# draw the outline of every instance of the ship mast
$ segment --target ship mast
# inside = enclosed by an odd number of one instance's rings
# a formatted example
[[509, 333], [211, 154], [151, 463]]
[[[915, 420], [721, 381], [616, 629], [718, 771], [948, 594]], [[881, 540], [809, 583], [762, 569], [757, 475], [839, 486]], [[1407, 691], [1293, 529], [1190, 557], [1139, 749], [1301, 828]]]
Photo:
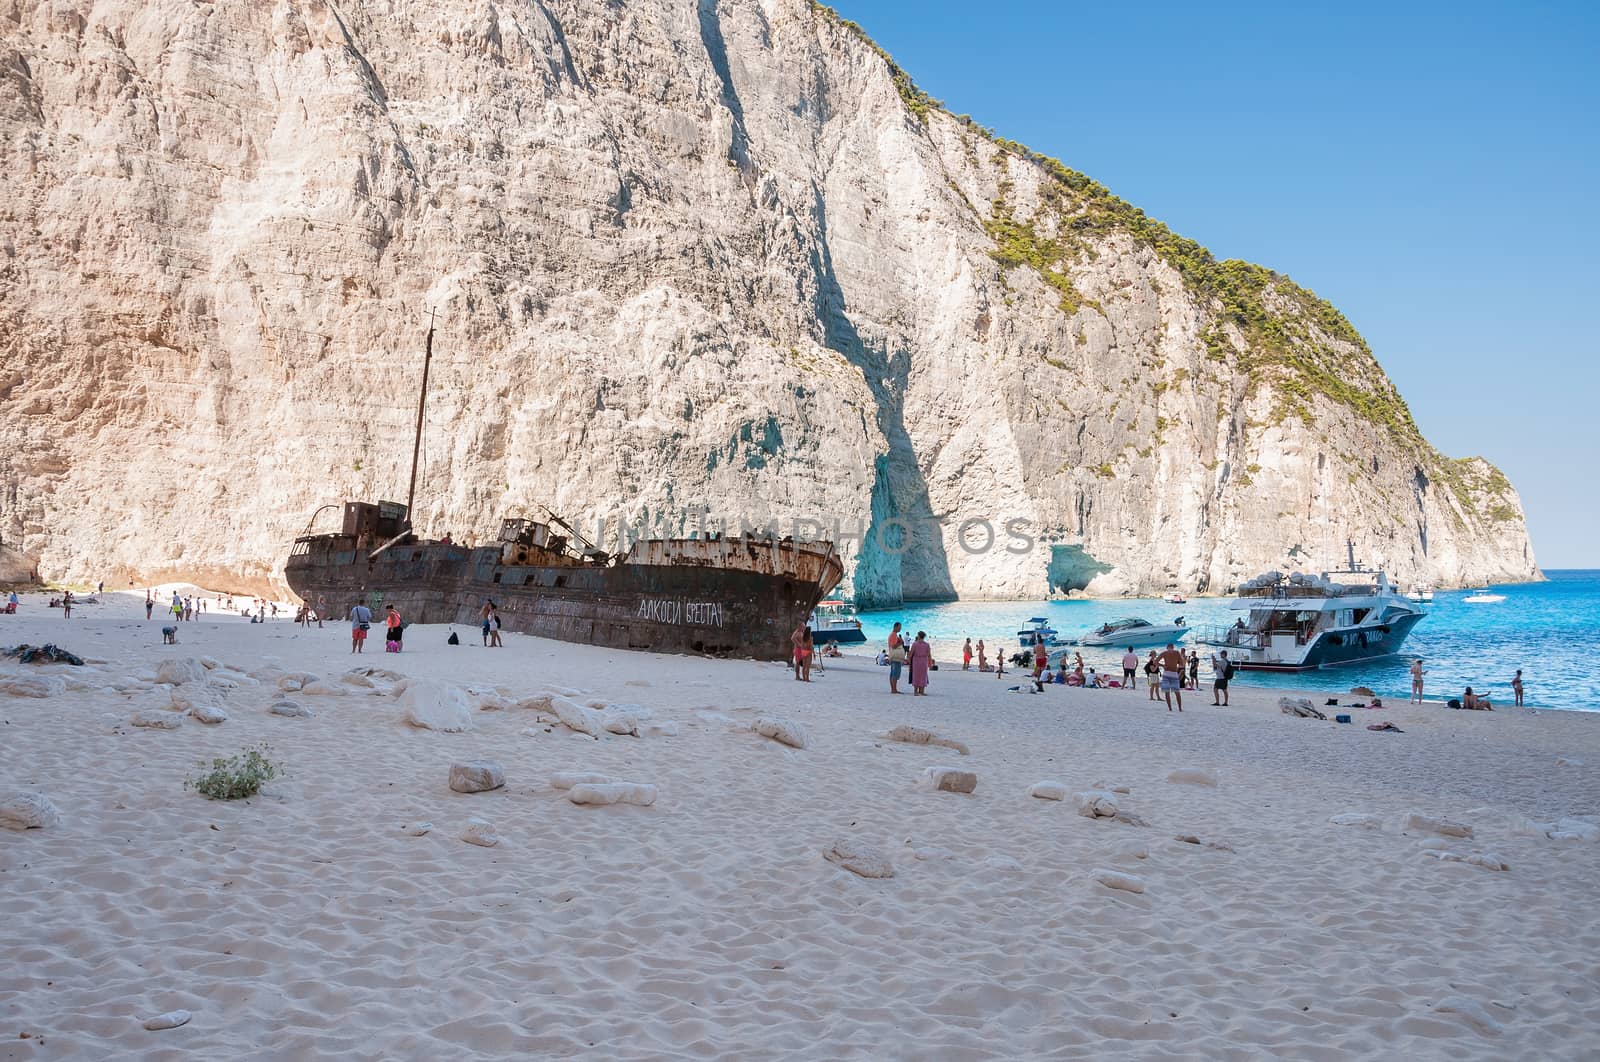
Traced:
[[434, 333], [435, 310], [430, 309], [429, 314], [430, 320], [425, 342], [425, 355], [416, 421], [413, 455], [408, 492], [406, 518], [408, 526], [413, 524], [412, 516], [426, 401], [426, 391], [431, 360], [431, 350]]

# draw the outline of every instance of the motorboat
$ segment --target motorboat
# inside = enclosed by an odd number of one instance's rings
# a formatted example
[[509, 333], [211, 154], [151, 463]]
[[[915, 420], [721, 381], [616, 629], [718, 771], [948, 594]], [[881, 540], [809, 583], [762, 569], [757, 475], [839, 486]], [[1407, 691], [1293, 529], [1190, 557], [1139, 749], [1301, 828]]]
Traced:
[[1180, 616], [1169, 624], [1156, 624], [1142, 618], [1128, 617], [1103, 624], [1076, 639], [1075, 645], [1089, 647], [1103, 646], [1114, 647], [1144, 647], [1178, 642], [1191, 631]]
[[848, 603], [841, 600], [824, 600], [818, 604], [811, 617], [813, 643], [819, 646], [831, 642], [841, 645], [865, 643], [866, 639], [861, 623]]
[[1027, 626], [1017, 632], [1020, 646], [1025, 649], [1033, 647], [1041, 639], [1048, 648], [1065, 644], [1058, 631], [1050, 626], [1048, 617], [1032, 617], [1027, 622]]
[[1240, 669], [1297, 671], [1372, 660], [1397, 654], [1412, 629], [1426, 614], [1394, 585], [1383, 571], [1369, 569], [1355, 562], [1352, 543], [1347, 568], [1317, 575], [1271, 571], [1242, 583], [1231, 608], [1248, 614], [1227, 627], [1207, 627], [1196, 633], [1198, 642], [1227, 650], [1231, 664]]
[[1434, 599], [1435, 589], [1431, 583], [1420, 582], [1415, 584], [1410, 592], [1406, 595], [1408, 599], [1416, 603], [1432, 603]]
[[1504, 594], [1495, 593], [1486, 587], [1475, 589], [1462, 600], [1467, 603], [1495, 603], [1502, 602], [1506, 599]]
[[1187, 597], [1180, 592], [1174, 591], [1165, 596], [1164, 601], [1173, 604], [1183, 604], [1187, 603]]

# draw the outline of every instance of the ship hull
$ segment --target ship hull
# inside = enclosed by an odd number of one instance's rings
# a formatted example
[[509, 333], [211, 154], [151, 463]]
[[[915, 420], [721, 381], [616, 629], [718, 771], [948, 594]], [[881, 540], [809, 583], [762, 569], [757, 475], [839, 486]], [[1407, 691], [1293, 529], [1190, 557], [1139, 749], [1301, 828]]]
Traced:
[[703, 543], [692, 540], [642, 543], [628, 561], [605, 564], [505, 564], [501, 547], [469, 548], [438, 543], [404, 545], [373, 554], [333, 535], [301, 540], [286, 564], [286, 578], [293, 592], [323, 615], [344, 616], [358, 600], [380, 613], [392, 603], [408, 623], [479, 625], [484, 603], [493, 601], [504, 630], [584, 644], [643, 651], [786, 659], [792, 654], [790, 635], [839, 579], [840, 565], [831, 552], [740, 541]]
[[[1379, 628], [1350, 628], [1321, 634], [1300, 659], [1289, 658], [1274, 660], [1244, 658], [1233, 662], [1240, 670], [1280, 671], [1304, 671], [1370, 662], [1399, 654], [1410, 632], [1421, 619], [1422, 613], [1395, 618]], [[1238, 646], [1230, 646], [1225, 642], [1204, 642], [1237, 650]]]

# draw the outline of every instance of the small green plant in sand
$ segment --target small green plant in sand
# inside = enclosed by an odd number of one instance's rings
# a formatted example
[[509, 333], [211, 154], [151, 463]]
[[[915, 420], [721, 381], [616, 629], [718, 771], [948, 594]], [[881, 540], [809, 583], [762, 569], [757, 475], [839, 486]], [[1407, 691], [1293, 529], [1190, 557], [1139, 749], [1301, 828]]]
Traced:
[[192, 788], [210, 799], [219, 800], [243, 799], [256, 795], [264, 784], [282, 775], [282, 766], [267, 759], [269, 747], [263, 744], [257, 748], [249, 748], [232, 757], [212, 759], [211, 771], [196, 778], [185, 779], [185, 790]]

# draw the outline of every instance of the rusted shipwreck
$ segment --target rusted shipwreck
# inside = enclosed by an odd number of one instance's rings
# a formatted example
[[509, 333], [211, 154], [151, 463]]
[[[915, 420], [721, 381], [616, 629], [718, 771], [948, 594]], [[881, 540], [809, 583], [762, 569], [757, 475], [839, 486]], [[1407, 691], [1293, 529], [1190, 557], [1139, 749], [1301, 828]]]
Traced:
[[299, 598], [322, 611], [343, 616], [359, 600], [381, 615], [382, 605], [394, 604], [408, 623], [477, 623], [485, 602], [493, 601], [504, 629], [567, 641], [626, 649], [779, 659], [790, 656], [790, 634], [841, 579], [844, 567], [831, 542], [803, 542], [750, 535], [640, 540], [616, 555], [582, 543], [567, 525], [524, 519], [504, 519], [497, 544], [472, 547], [413, 535], [405, 504], [346, 502], [340, 533], [299, 536], [286, 563], [286, 580]]

